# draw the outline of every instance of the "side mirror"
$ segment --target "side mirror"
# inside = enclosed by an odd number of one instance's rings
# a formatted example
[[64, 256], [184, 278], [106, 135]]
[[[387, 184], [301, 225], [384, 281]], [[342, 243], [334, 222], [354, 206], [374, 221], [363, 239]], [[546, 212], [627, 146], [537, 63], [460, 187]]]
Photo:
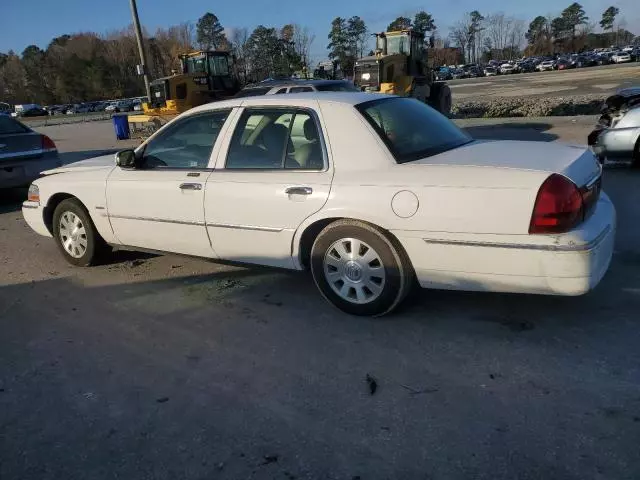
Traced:
[[116, 153], [115, 157], [115, 161], [116, 165], [122, 168], [127, 169], [135, 169], [137, 161], [135, 153], [133, 149], [126, 149], [128, 150], [123, 150]]

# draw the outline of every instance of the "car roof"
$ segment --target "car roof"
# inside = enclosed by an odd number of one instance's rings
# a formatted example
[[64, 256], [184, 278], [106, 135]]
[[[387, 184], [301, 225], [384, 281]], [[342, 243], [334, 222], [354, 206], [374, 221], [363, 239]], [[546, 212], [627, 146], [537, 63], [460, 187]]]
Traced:
[[316, 101], [320, 104], [336, 103], [354, 106], [369, 101], [378, 99], [393, 98], [391, 95], [360, 92], [307, 92], [303, 93], [296, 93], [285, 95], [274, 95], [250, 97], [243, 97], [214, 102], [199, 106], [188, 111], [194, 113], [224, 108], [232, 108], [242, 106], [292, 106], [303, 105], [311, 101]]

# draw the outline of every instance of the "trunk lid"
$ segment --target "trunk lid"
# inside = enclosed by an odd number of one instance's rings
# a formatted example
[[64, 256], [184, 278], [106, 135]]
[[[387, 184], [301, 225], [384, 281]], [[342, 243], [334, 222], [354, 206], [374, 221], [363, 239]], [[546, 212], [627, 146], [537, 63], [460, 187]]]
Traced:
[[582, 187], [600, 175], [601, 167], [593, 153], [585, 147], [552, 143], [519, 141], [475, 141], [455, 149], [430, 157], [410, 162], [413, 164], [488, 167], [562, 174], [573, 181], [578, 187]]
[[35, 132], [25, 132], [27, 133], [4, 134], [0, 133], [0, 163], [4, 163], [15, 160], [26, 160], [30, 158], [39, 158], [42, 154], [42, 139], [41, 135]]

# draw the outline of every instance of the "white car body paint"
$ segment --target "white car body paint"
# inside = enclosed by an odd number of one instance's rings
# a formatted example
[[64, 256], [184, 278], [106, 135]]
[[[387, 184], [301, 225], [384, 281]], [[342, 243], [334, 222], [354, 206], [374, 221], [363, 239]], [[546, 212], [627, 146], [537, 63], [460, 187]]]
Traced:
[[[102, 237], [112, 244], [295, 269], [303, 269], [299, 243], [306, 228], [319, 220], [347, 218], [369, 222], [392, 233], [406, 250], [421, 286], [434, 288], [576, 295], [594, 288], [607, 270], [612, 253], [616, 225], [615, 210], [604, 192], [590, 217], [569, 233], [549, 235], [529, 235], [528, 229], [539, 186], [553, 173], [560, 173], [580, 187], [600, 175], [600, 166], [591, 152], [581, 147], [533, 142], [479, 141], [421, 160], [398, 165], [382, 140], [353, 105], [384, 96], [361, 93], [326, 93], [256, 97], [224, 101], [194, 108], [176, 119], [210, 110], [233, 109], [215, 143], [206, 168], [197, 171], [127, 170], [115, 166], [113, 156], [100, 157], [55, 169], [35, 182], [40, 192], [40, 204], [24, 202], [23, 217], [37, 233], [50, 236], [44, 221], [44, 206], [59, 192], [77, 197], [86, 206]], [[225, 170], [224, 166], [230, 140], [244, 106], [294, 106], [313, 111], [321, 126], [326, 165], [322, 171], [250, 170]], [[201, 189], [185, 191], [179, 188], [183, 182], [199, 183]], [[286, 193], [289, 188], [310, 189], [308, 194]], [[394, 205], [394, 198], [400, 194], [401, 202]]]

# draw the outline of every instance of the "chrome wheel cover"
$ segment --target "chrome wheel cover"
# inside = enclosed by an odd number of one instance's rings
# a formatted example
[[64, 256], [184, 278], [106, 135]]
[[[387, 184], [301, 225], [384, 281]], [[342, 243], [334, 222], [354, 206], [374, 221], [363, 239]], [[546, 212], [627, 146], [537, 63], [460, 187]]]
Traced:
[[59, 239], [64, 250], [72, 257], [77, 259], [82, 257], [86, 252], [88, 244], [85, 227], [80, 218], [74, 213], [70, 211], [66, 211], [60, 216], [59, 223]]
[[323, 269], [325, 278], [333, 291], [344, 300], [356, 304], [367, 304], [377, 299], [383, 291], [386, 279], [386, 273], [380, 256], [369, 244], [354, 238], [342, 238], [331, 245], [326, 251], [323, 262]]

